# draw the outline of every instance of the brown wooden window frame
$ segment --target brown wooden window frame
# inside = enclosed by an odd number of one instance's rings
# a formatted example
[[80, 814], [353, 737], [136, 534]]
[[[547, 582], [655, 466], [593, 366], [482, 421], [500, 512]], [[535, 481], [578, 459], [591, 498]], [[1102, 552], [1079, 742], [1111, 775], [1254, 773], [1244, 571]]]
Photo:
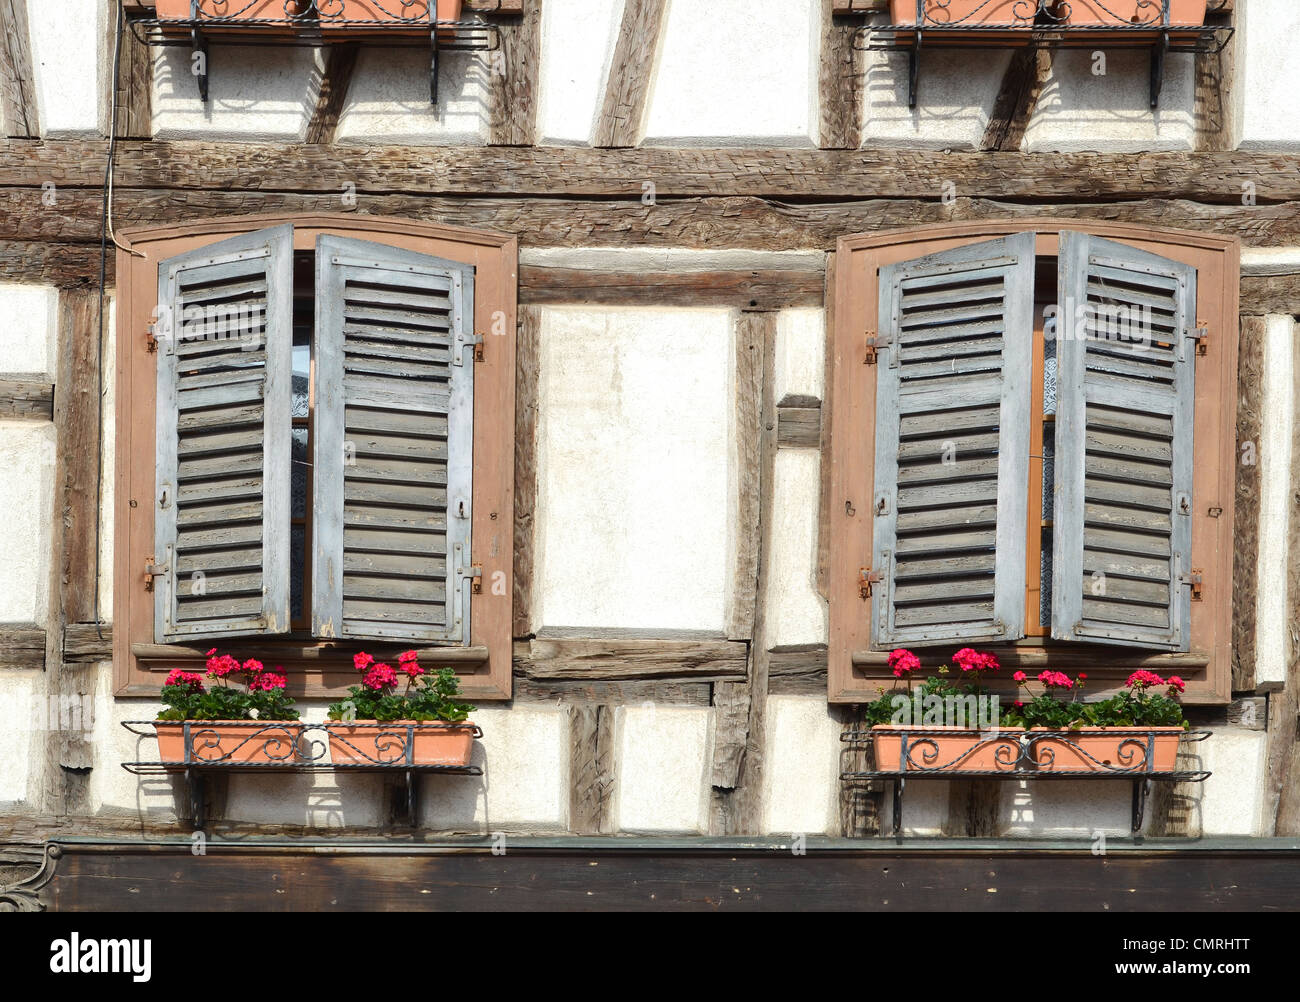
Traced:
[[257, 636], [224, 638], [183, 645], [154, 643], [154, 597], [146, 588], [145, 567], [154, 553], [156, 355], [149, 350], [148, 332], [158, 301], [158, 262], [224, 239], [284, 224], [293, 225], [295, 252], [315, 250], [317, 236], [330, 235], [365, 240], [470, 265], [475, 269], [474, 332], [485, 335], [481, 359], [474, 364], [474, 467], [471, 542], [474, 564], [482, 569], [481, 586], [471, 606], [470, 645], [423, 648], [430, 666], [453, 665], [461, 676], [463, 693], [471, 700], [509, 700], [512, 695], [512, 640], [515, 374], [517, 295], [517, 237], [387, 217], [341, 214], [273, 214], [225, 218], [121, 231], [117, 263], [117, 324], [113, 652], [115, 696], [156, 698], [166, 673], [174, 668], [200, 671], [209, 647], [239, 651], [287, 669], [292, 690], [301, 697], [335, 697], [356, 680], [350, 657], [358, 650], [401, 646], [377, 642], [319, 641]]
[[[886, 665], [887, 652], [871, 649], [872, 602], [862, 596], [861, 569], [871, 564], [877, 369], [864, 363], [869, 333], [877, 327], [879, 268], [975, 242], [1034, 231], [1038, 259], [1057, 256], [1061, 231], [1082, 231], [1191, 265], [1198, 270], [1196, 316], [1208, 329], [1208, 354], [1196, 357], [1192, 565], [1203, 572], [1201, 600], [1192, 602], [1190, 654], [1146, 654], [1142, 651], [1030, 637], [1014, 643], [978, 645], [997, 652], [1007, 668], [1087, 670], [1090, 698], [1118, 689], [1130, 672], [1141, 667], [1180, 675], [1187, 680], [1186, 704], [1221, 705], [1231, 700], [1233, 547], [1240, 244], [1237, 238], [1083, 219], [1022, 218], [996, 221], [935, 225], [840, 238], [828, 277], [828, 349], [830, 398], [829, 493], [827, 497], [829, 634], [828, 655], [828, 699], [833, 703], [864, 703], [895, 682]], [[916, 648], [929, 669], [945, 662], [961, 642]]]

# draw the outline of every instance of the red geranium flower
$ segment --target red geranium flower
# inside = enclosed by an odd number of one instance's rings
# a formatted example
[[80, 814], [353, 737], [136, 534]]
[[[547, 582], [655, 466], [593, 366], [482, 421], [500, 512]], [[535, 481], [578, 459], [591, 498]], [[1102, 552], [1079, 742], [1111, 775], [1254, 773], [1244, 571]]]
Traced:
[[397, 685], [397, 673], [390, 665], [380, 663], [374, 665], [361, 681], [363, 685], [375, 691], [379, 691], [387, 687]]
[[361, 652], [353, 656], [354, 665], [357, 671], [366, 671], [374, 662], [374, 657], [365, 652]]
[[1133, 673], [1126, 682], [1126, 686], [1132, 688], [1141, 690], [1153, 686], [1157, 686], [1165, 684], [1158, 674], [1145, 670], [1140, 670]]

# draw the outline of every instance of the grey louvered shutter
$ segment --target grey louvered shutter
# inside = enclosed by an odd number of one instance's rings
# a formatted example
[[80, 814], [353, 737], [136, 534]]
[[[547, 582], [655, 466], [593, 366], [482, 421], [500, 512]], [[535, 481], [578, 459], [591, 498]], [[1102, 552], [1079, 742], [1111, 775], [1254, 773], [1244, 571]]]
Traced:
[[316, 401], [314, 412], [314, 499], [313, 630], [317, 636], [465, 644], [469, 641], [474, 357], [472, 348], [473, 268], [469, 266], [379, 244], [323, 235], [317, 240]]
[[285, 225], [236, 237], [165, 260], [160, 263], [156, 419], [155, 559], [165, 572], [155, 583], [155, 637], [159, 643], [202, 637], [281, 633], [289, 631], [289, 569], [292, 317], [292, 227]]
[[1195, 328], [1196, 269], [1122, 244], [1079, 233], [1061, 233], [1059, 326], [1051, 631], [1056, 638], [1181, 651], [1190, 649], [1190, 590], [1179, 581], [1190, 569], [1193, 460], [1194, 348], [1188, 341]]
[[872, 640], [875, 647], [946, 640], [983, 641], [1019, 639], [1024, 634], [1025, 565], [1035, 234], [1026, 233], [965, 246], [879, 269], [879, 334], [886, 344], [878, 356], [873, 547], [873, 568], [882, 578], [875, 588]]

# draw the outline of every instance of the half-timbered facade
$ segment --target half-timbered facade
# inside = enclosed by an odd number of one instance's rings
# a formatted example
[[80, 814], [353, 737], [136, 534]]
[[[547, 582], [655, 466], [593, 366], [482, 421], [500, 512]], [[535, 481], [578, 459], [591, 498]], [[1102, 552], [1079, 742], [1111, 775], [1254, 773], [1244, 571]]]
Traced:
[[[1185, 678], [1188, 719], [1211, 736], [1184, 747], [1179, 767], [1211, 773], [1203, 782], [1155, 784], [1141, 832], [1161, 845], [1300, 836], [1300, 128], [1297, 6], [1288, 0], [1212, 0], [1195, 27], [1104, 28], [1113, 0], [1038, 3], [1033, 29], [907, 34], [887, 0], [466, 0], [453, 25], [338, 23], [332, 0], [235, 19], [245, 0], [0, 0], [0, 548], [0, 903], [90, 903], [56, 864], [80, 837], [116, 847], [238, 837], [276, 838], [287, 856], [339, 839], [592, 847], [592, 836], [690, 850], [731, 838], [779, 848], [791, 839], [883, 841], [895, 806], [879, 785], [841, 777], [868, 768], [859, 707], [891, 684], [887, 652], [907, 646], [933, 668], [967, 645], [995, 651], [1007, 670], [1084, 669], [1097, 696], [1143, 667]], [[413, 805], [400, 777], [321, 771], [213, 776], [203, 785], [130, 767], [158, 759], [148, 729], [166, 672], [199, 669], [212, 646], [283, 667], [306, 720], [317, 722], [355, 679], [352, 654], [417, 648], [425, 664], [456, 668], [481, 730], [473, 776], [422, 776]], [[909, 786], [903, 835], [1078, 844], [1128, 836], [1135, 795], [1129, 783], [961, 781]], [[1140, 351], [1074, 337], [1078, 305], [1148, 332]], [[71, 870], [111, 888], [92, 852]]]

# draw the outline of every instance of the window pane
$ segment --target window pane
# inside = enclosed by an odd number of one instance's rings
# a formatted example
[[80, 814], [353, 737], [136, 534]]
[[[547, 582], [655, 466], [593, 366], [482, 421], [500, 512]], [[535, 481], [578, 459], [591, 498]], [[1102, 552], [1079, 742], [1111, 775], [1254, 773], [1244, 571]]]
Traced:
[[306, 526], [294, 523], [290, 528], [291, 534], [290, 559], [290, 612], [291, 620], [298, 621], [302, 619], [304, 612], [304, 583], [306, 544]]
[[309, 469], [308, 430], [305, 426], [292, 428], [291, 496], [291, 517], [295, 519], [305, 518], [307, 509], [307, 486]]
[[1045, 338], [1044, 371], [1044, 406], [1043, 411], [1045, 415], [1055, 415], [1056, 411], [1057, 379], [1057, 343], [1055, 337]]
[[309, 412], [310, 346], [308, 342], [310, 331], [295, 330], [292, 358], [293, 367], [291, 415], [296, 418], [306, 418]]

